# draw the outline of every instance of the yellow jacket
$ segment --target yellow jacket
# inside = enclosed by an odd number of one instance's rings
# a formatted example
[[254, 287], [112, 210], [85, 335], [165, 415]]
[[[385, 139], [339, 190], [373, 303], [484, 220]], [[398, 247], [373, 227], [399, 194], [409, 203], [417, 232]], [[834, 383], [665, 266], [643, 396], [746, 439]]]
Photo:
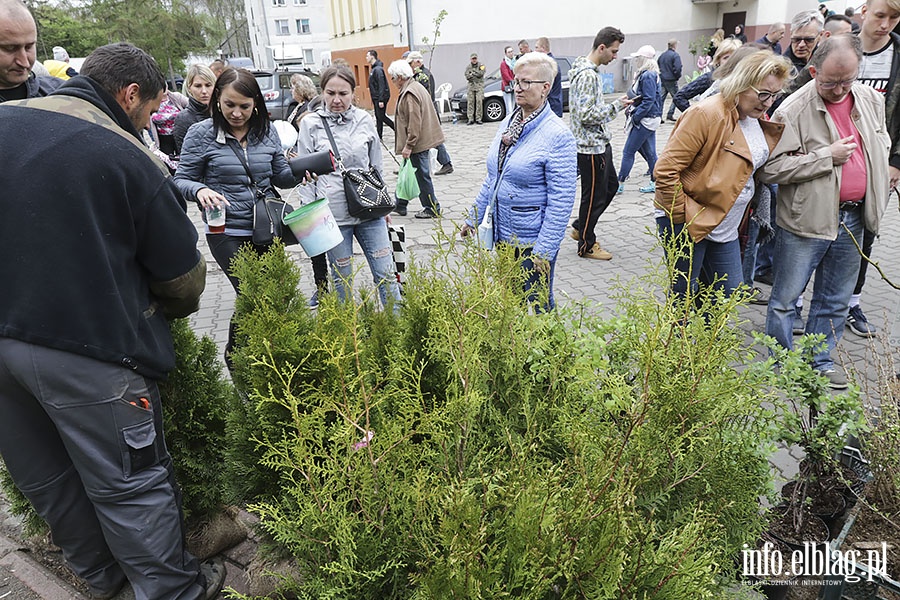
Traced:
[[[726, 105], [721, 95], [714, 95], [692, 107], [679, 118], [655, 167], [656, 184], [655, 205], [669, 214], [674, 224], [686, 223], [688, 231], [695, 243], [701, 241], [722, 222], [753, 173], [752, 154], [738, 123], [739, 117], [736, 107]], [[784, 125], [759, 120], [771, 154], [781, 135]]]

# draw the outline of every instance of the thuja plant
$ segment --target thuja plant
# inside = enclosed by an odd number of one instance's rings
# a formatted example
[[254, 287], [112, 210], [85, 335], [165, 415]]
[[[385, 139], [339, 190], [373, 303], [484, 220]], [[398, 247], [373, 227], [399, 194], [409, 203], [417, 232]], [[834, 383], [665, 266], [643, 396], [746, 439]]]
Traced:
[[399, 312], [377, 310], [369, 296], [345, 304], [327, 296], [313, 319], [296, 290], [298, 271], [278, 247], [261, 258], [245, 252], [236, 264], [247, 306], [239, 306], [238, 323], [243, 345], [235, 359], [244, 396], [234, 420], [247, 440], [242, 468], [259, 470], [268, 483], [253, 490], [249, 502], [272, 549], [295, 560], [301, 576], [284, 581], [282, 593], [303, 598], [713, 598], [721, 596], [733, 555], [762, 528], [757, 499], [772, 488], [767, 456], [772, 444], [771, 417], [762, 407], [770, 381], [765, 371], [738, 368], [755, 359], [736, 324], [737, 298], [725, 299], [707, 290], [698, 293], [689, 319], [682, 301], [659, 292], [664, 273], [622, 286], [614, 316], [601, 319], [592, 305], [578, 305], [539, 315], [522, 301], [520, 265], [506, 248], [490, 254], [444, 236], [428, 263], [412, 266]]
[[10, 513], [22, 518], [22, 531], [27, 536], [43, 536], [50, 530], [46, 523], [37, 513], [29, 501], [14, 483], [11, 475], [0, 461], [0, 488], [7, 501]]
[[189, 529], [208, 521], [219, 513], [226, 502], [226, 471], [222, 468], [226, 445], [226, 419], [235, 394], [234, 388], [223, 375], [223, 366], [217, 357], [217, 345], [207, 336], [199, 337], [191, 329], [187, 319], [178, 319], [170, 324], [176, 356], [176, 367], [159, 386], [162, 400], [165, 437], [182, 495], [183, 509]]

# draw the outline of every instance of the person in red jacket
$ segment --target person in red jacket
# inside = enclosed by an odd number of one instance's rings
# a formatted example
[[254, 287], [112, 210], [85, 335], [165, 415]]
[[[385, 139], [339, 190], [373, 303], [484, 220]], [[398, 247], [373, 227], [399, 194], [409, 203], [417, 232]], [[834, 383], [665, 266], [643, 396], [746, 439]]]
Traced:
[[512, 85], [512, 81], [514, 77], [513, 69], [515, 65], [514, 51], [511, 46], [504, 47], [504, 57], [501, 62], [500, 69], [502, 84], [502, 90], [504, 94], [504, 98], [506, 109], [506, 115], [510, 114], [515, 107], [514, 91]]

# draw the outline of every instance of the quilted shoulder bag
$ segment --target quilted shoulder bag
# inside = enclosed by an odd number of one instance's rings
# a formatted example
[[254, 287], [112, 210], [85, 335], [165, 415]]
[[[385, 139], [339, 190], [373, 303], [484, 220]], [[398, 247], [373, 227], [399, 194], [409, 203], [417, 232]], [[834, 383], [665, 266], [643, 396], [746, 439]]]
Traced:
[[373, 166], [366, 170], [360, 169], [347, 169], [344, 165], [326, 117], [320, 115], [332, 148], [336, 165], [342, 176], [344, 189], [350, 215], [363, 220], [372, 220], [386, 215], [396, 208], [396, 200], [388, 191], [386, 185], [378, 171]]
[[236, 147], [237, 143], [228, 139], [228, 144], [243, 166], [250, 180], [250, 184], [256, 196], [253, 213], [253, 223], [252, 242], [256, 245], [270, 245], [277, 236], [287, 246], [299, 243], [295, 235], [284, 223], [283, 218], [293, 211], [293, 207], [282, 200], [277, 190], [273, 187], [260, 188], [256, 182], [241, 148]]

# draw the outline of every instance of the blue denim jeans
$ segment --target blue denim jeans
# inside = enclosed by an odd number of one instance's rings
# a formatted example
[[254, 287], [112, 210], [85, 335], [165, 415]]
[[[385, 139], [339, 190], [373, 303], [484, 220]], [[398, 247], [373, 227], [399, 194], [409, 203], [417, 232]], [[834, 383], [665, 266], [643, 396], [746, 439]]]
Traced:
[[331, 267], [335, 289], [341, 302], [347, 299], [347, 287], [352, 288], [353, 274], [352, 260], [353, 250], [353, 237], [357, 239], [366, 257], [374, 282], [377, 286], [380, 300], [383, 306], [387, 306], [389, 297], [395, 302], [394, 309], [399, 309], [400, 291], [396, 279], [392, 247], [389, 237], [387, 224], [384, 218], [377, 218], [354, 225], [340, 226], [343, 241], [327, 253]]
[[[723, 290], [726, 295], [731, 295], [742, 283], [742, 270], [739, 241], [736, 239], [732, 241], [721, 243], [704, 240], [693, 244], [692, 255], [677, 257], [674, 269], [676, 274], [671, 288], [680, 297], [686, 297], [689, 284], [691, 290], [696, 292], [699, 282], [707, 285], [714, 284], [715, 288]], [[680, 235], [684, 229], [684, 224], [673, 225], [668, 217], [657, 217], [658, 233], [663, 242], [668, 244], [671, 239]]]
[[436, 147], [437, 153], [437, 161], [442, 167], [447, 165], [451, 163], [451, 157], [446, 149], [445, 144], [441, 143], [440, 145]]
[[430, 151], [425, 151], [411, 154], [410, 160], [416, 169], [416, 177], [420, 191], [419, 198], [423, 208], [429, 208], [436, 213], [440, 213], [440, 207], [435, 195], [431, 174]]
[[633, 166], [635, 153], [638, 152], [648, 163], [652, 179], [655, 166], [657, 161], [656, 146], [656, 131], [646, 129], [636, 122], [629, 133], [625, 143], [622, 156], [621, 167], [619, 171], [618, 180], [623, 183], [628, 177]]
[[782, 229], [777, 230], [774, 254], [777, 258], [773, 264], [774, 282], [767, 313], [766, 333], [776, 339], [785, 348], [792, 349], [792, 327], [795, 301], [803, 291], [815, 270], [813, 298], [810, 303], [806, 329], [807, 334], [825, 334], [826, 348], [814, 357], [812, 366], [820, 372], [834, 367], [831, 352], [841, 338], [845, 325], [848, 304], [857, 278], [860, 262], [858, 252], [843, 225], [847, 227], [858, 241], [863, 235], [863, 207], [853, 210], [839, 212], [840, 224], [837, 237], [834, 241], [802, 237]]

